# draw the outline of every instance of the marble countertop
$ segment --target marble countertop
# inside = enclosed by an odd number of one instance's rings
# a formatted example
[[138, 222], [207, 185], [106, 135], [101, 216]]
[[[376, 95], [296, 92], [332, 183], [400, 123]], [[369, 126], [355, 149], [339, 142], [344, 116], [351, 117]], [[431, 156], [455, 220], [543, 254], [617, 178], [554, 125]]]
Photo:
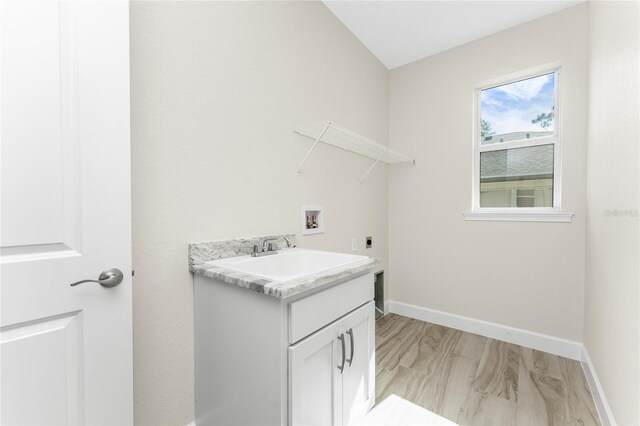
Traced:
[[[271, 280], [257, 276], [228, 269], [221, 266], [209, 263], [213, 260], [246, 255], [248, 247], [252, 247], [257, 240], [261, 241], [263, 237], [253, 239], [248, 239], [198, 243], [190, 244], [189, 249], [190, 270], [194, 273], [253, 291], [277, 298], [286, 298], [303, 293], [345, 278], [365, 272], [374, 268], [379, 262], [375, 259], [367, 256], [361, 260], [339, 267], [309, 275], [296, 279], [285, 281]], [[279, 249], [286, 250], [282, 245], [278, 245]]]

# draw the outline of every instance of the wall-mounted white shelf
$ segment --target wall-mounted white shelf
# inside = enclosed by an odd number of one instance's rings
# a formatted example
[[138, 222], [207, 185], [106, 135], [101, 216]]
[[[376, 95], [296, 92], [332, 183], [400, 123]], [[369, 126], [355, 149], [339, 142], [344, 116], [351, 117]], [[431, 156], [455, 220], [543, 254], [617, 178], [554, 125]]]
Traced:
[[303, 126], [294, 130], [294, 132], [301, 135], [315, 140], [315, 142], [305, 156], [296, 170], [298, 176], [302, 167], [319, 142], [322, 142], [365, 157], [375, 160], [371, 167], [367, 170], [360, 180], [361, 183], [364, 179], [379, 162], [389, 164], [410, 162], [415, 164], [415, 160], [353, 131], [343, 127], [336, 123], [329, 121]]

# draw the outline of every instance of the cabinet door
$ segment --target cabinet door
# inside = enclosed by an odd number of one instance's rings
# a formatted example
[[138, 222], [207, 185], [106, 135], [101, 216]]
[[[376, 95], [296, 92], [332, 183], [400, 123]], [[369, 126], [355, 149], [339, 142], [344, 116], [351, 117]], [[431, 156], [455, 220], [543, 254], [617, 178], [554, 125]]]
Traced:
[[343, 345], [340, 337], [344, 337], [342, 331], [342, 324], [338, 321], [315, 333], [289, 348], [289, 425], [342, 425], [342, 376], [339, 368], [342, 364], [343, 354]]
[[347, 359], [343, 375], [343, 419], [345, 425], [359, 423], [373, 406], [375, 398], [375, 380], [374, 335], [375, 319], [374, 302], [371, 301], [345, 317], [342, 321], [346, 343]]

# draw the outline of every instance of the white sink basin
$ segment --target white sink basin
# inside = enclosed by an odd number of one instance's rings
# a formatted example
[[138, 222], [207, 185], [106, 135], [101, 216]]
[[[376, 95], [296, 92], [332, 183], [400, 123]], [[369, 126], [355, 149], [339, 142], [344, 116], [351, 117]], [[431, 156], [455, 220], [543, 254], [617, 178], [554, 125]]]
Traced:
[[356, 266], [370, 258], [363, 256], [339, 253], [294, 248], [280, 251], [274, 255], [260, 257], [242, 256], [211, 261], [206, 263], [242, 273], [260, 277], [270, 280], [283, 282], [303, 278], [310, 275], [351, 266]]

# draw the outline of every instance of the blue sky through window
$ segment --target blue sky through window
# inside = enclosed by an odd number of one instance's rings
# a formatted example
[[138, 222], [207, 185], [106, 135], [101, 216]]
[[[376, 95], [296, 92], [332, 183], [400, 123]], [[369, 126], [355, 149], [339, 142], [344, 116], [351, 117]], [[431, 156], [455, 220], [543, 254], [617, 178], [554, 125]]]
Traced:
[[[551, 112], [555, 104], [554, 96], [555, 74], [550, 73], [544, 75], [487, 89], [481, 91], [481, 118], [489, 123], [496, 135], [522, 131], [546, 131], [541, 125], [531, 123], [539, 114]], [[555, 123], [554, 121], [546, 130], [553, 131]]]

